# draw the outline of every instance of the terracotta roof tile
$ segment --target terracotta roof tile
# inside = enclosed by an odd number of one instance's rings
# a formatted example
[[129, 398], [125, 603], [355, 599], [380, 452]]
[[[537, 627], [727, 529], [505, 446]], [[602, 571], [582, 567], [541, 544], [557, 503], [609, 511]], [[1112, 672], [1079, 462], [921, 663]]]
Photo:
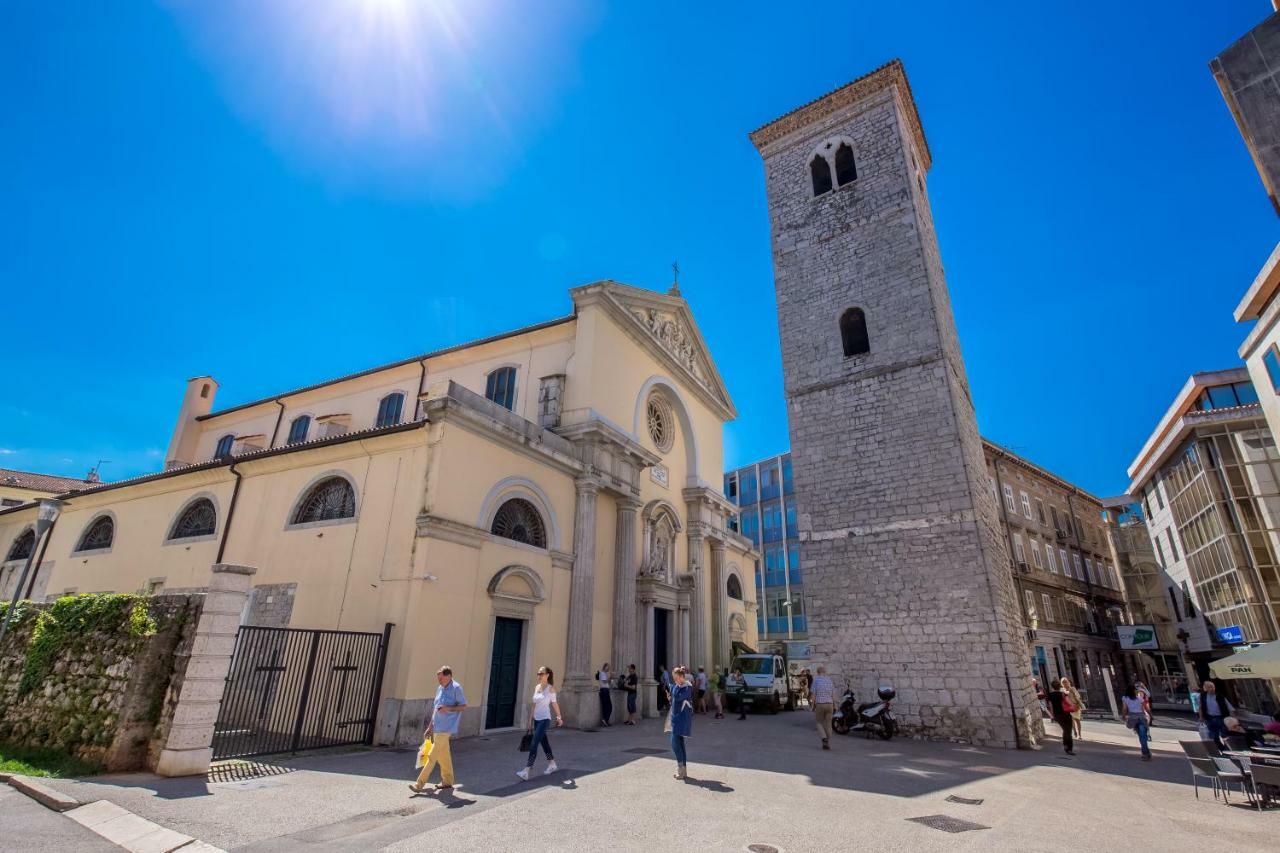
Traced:
[[95, 487], [102, 484], [79, 479], [4, 468], [0, 468], [0, 486], [56, 493], [66, 493]]

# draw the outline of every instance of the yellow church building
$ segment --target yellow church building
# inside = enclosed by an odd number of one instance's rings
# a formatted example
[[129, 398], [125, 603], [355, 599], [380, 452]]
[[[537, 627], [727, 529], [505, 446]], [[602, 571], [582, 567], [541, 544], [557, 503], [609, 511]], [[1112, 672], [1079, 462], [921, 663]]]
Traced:
[[536, 668], [550, 665], [559, 677], [566, 722], [589, 728], [600, 722], [593, 674], [605, 660], [617, 671], [634, 662], [640, 674], [642, 712], [656, 714], [655, 675], [662, 665], [727, 666], [734, 641], [756, 645], [754, 553], [751, 543], [725, 525], [733, 506], [721, 495], [723, 426], [736, 412], [685, 300], [605, 280], [572, 289], [572, 315], [217, 411], [218, 383], [208, 375], [189, 380], [162, 472], [62, 494], [62, 513], [38, 546], [33, 540], [34, 504], [0, 509], [0, 595], [10, 597], [29, 555], [36, 569], [20, 593], [37, 601], [73, 592], [173, 592], [203, 589], [216, 562], [256, 567], [242, 624], [379, 632], [393, 624], [378, 712], [378, 742], [419, 741], [440, 665], [448, 663], [469, 694], [462, 734], [524, 726]]

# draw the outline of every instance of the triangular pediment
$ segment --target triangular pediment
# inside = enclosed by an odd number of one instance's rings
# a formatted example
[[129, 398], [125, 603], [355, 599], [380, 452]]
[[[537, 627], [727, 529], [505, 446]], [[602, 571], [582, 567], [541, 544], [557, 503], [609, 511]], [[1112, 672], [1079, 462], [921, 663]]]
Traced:
[[736, 411], [704, 339], [686, 302], [682, 297], [658, 293], [611, 281], [603, 281], [572, 290], [575, 304], [580, 305], [596, 302], [638, 342], [671, 368], [684, 384], [701, 397], [727, 421], [736, 417]]

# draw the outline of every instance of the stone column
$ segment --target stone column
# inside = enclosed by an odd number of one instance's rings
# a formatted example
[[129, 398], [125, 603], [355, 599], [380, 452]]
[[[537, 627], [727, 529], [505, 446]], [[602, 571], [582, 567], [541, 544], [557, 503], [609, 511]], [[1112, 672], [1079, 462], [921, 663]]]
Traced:
[[690, 609], [686, 608], [678, 608], [679, 638], [678, 655], [680, 662], [691, 666], [695, 666], [691, 661]]
[[205, 775], [212, 760], [212, 739], [242, 613], [249, 596], [251, 576], [257, 571], [254, 567], [215, 563], [197, 627], [171, 726], [154, 771], [161, 776]]
[[570, 700], [564, 706], [568, 724], [582, 728], [596, 728], [599, 716], [598, 701], [590, 663], [594, 586], [597, 502], [599, 485], [593, 479], [584, 477], [576, 480], [576, 498], [574, 540], [574, 557], [571, 579], [565, 687]]
[[657, 681], [654, 676], [656, 665], [654, 649], [656, 621], [653, 599], [647, 599], [642, 602], [642, 617], [641, 621], [642, 631], [641, 641], [642, 645], [643, 673], [641, 674], [642, 712], [645, 717], [654, 717], [658, 715], [657, 704]]
[[691, 630], [689, 635], [690, 651], [690, 658], [687, 662], [696, 673], [697, 666], [709, 666], [706, 623], [707, 615], [705, 581], [702, 567], [704, 538], [701, 534], [690, 533], [688, 537], [689, 567], [693, 581], [690, 608], [690, 618]]
[[636, 560], [636, 524], [640, 502], [630, 498], [619, 498], [617, 502], [615, 544], [615, 581], [612, 640], [612, 660], [619, 674], [625, 674], [627, 665], [634, 664], [639, 668], [641, 663], [637, 659], [636, 590], [637, 567]]
[[712, 639], [714, 644], [709, 661], [711, 668], [720, 668], [726, 666], [729, 646], [728, 613], [727, 593], [725, 573], [725, 549], [724, 542], [714, 539], [710, 543], [711, 550], [712, 614]]

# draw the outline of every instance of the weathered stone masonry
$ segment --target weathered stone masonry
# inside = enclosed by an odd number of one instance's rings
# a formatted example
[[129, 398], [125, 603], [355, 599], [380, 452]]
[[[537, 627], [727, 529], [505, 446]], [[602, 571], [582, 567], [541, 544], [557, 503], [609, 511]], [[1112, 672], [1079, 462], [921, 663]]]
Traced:
[[[897, 713], [908, 731], [996, 745], [1029, 746], [1039, 730], [1026, 644], [995, 505], [986, 486], [982, 451], [924, 187], [930, 156], [901, 65], [895, 61], [751, 134], [765, 161], [799, 529], [809, 597], [809, 631], [815, 654], [852, 682], [861, 699], [871, 698], [880, 681], [898, 689]], [[815, 197], [808, 164], [816, 153], [842, 140], [853, 145], [857, 179]], [[871, 352], [845, 357], [839, 329], [840, 316], [851, 306], [865, 311]]]

